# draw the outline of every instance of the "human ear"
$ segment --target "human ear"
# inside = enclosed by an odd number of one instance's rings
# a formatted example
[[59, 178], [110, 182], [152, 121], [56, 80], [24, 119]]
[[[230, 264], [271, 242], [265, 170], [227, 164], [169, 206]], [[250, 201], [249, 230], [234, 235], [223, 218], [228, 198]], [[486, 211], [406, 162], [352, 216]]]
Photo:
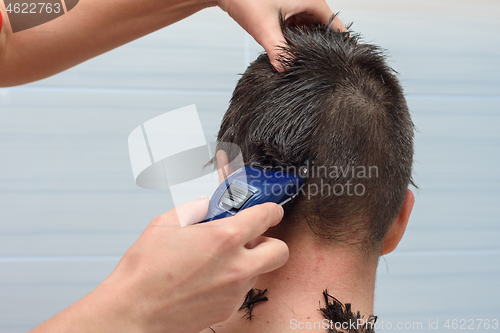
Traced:
[[222, 150], [219, 150], [216, 154], [217, 165], [219, 178], [219, 183], [222, 183], [232, 172], [232, 170], [230, 170], [229, 165], [228, 157], [226, 152]]
[[393, 251], [397, 246], [402, 238], [407, 226], [408, 222], [415, 200], [414, 196], [411, 190], [408, 189], [401, 210], [390, 228], [384, 240], [381, 255], [387, 254]]

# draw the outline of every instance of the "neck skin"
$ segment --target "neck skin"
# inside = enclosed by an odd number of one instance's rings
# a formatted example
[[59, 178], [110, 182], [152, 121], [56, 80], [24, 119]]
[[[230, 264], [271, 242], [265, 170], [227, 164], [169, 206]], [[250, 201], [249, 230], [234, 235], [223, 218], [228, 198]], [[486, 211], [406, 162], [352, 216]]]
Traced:
[[[302, 230], [287, 234], [280, 231], [273, 230], [265, 235], [281, 239], [288, 245], [290, 252], [290, 257], [287, 263], [279, 269], [259, 276], [255, 288], [263, 290], [268, 289], [265, 295], [270, 300], [261, 302], [254, 306], [251, 320], [244, 319], [245, 310], [236, 311], [224, 322], [211, 326], [217, 333], [232, 332], [287, 332], [292, 328], [292, 323], [322, 322], [325, 318], [318, 309], [325, 306], [324, 298], [322, 294], [323, 290], [327, 289], [328, 293], [343, 303], [351, 303], [354, 315], [358, 311], [365, 320], [373, 313], [375, 278], [377, 263], [377, 258], [367, 259], [350, 251], [345, 248], [325, 246], [325, 239], [319, 239], [307, 226]], [[307, 332], [326, 332], [325, 328], [320, 328], [318, 323], [317, 329], [308, 329]], [[208, 328], [202, 332], [207, 333], [213, 332]]]

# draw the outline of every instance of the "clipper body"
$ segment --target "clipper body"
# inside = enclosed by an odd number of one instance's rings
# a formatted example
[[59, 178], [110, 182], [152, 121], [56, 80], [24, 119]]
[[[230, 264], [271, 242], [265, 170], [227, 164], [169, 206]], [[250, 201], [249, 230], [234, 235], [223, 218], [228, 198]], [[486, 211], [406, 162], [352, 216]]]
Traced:
[[231, 174], [221, 183], [210, 200], [209, 209], [205, 219], [201, 222], [206, 222], [232, 216], [244, 209], [267, 202], [274, 202], [283, 206], [298, 194], [304, 182], [303, 178], [294, 174], [288, 174], [282, 171], [267, 170], [249, 166], [244, 166]]

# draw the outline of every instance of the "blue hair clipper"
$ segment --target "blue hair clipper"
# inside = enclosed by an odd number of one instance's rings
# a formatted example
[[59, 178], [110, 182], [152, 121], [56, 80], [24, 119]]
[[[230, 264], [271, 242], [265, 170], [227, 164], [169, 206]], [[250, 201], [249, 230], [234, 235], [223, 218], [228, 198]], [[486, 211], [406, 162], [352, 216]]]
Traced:
[[286, 204], [298, 194], [304, 183], [304, 179], [307, 175], [308, 171], [307, 167], [301, 167], [298, 175], [281, 171], [275, 171], [268, 169], [263, 169], [250, 166], [244, 166], [234, 172], [225, 179], [219, 186], [210, 200], [208, 212], [205, 218], [202, 222], [207, 222], [223, 218], [232, 216], [244, 209], [267, 202], [273, 202], [282, 205]]

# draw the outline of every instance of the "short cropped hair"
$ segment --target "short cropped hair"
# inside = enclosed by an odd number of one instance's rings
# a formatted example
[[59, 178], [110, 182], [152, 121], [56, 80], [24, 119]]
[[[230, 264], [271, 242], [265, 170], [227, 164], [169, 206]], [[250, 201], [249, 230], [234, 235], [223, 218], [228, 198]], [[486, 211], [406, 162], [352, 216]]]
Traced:
[[285, 220], [280, 224], [285, 228], [306, 222], [315, 234], [337, 243], [357, 246], [365, 252], [379, 254], [383, 240], [403, 204], [407, 189], [412, 180], [413, 146], [414, 128], [402, 89], [393, 69], [388, 66], [383, 52], [375, 45], [360, 43], [358, 38], [351, 33], [340, 33], [324, 25], [304, 28], [282, 26], [286, 43], [281, 61], [284, 71], [275, 71], [266, 54], [262, 54], [249, 66], [236, 85], [229, 107], [223, 118], [217, 141], [235, 143], [241, 148], [244, 161], [272, 167], [298, 167], [314, 159], [314, 164], [302, 192], [286, 210]]

